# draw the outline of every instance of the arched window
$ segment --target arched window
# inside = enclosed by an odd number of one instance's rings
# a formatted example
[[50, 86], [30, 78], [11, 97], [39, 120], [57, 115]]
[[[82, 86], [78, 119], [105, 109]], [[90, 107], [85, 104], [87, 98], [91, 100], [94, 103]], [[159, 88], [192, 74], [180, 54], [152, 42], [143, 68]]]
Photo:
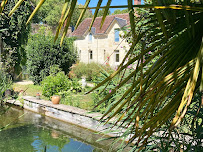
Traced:
[[91, 42], [92, 42], [92, 35], [93, 34], [89, 33], [88, 41]]

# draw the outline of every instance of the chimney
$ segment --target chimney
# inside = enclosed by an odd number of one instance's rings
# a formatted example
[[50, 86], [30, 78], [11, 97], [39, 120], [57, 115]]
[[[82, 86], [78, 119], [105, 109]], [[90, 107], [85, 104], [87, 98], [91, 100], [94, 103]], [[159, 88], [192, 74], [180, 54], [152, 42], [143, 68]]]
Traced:
[[134, 5], [141, 5], [141, 0], [134, 0]]

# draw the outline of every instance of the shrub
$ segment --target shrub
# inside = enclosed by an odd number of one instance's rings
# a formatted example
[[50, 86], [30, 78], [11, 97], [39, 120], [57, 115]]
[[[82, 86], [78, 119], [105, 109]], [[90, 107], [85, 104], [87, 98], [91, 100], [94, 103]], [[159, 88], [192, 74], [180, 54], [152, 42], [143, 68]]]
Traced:
[[57, 74], [56, 71], [60, 70], [55, 66], [50, 68], [50, 75], [44, 78], [45, 79], [41, 82], [42, 88], [42, 93], [45, 97], [49, 97], [55, 94], [65, 96], [60, 92], [71, 92], [75, 93], [80, 92], [82, 91], [82, 87], [80, 83], [78, 81], [74, 80], [72, 80], [68, 79], [68, 78], [63, 71], [59, 71]]
[[101, 71], [103, 71], [103, 69], [107, 70], [109, 72], [111, 71], [112, 73], [112, 69], [110, 67], [104, 66], [98, 64], [93, 62], [88, 64], [86, 64], [81, 62], [77, 64], [76, 64], [71, 67], [71, 71], [69, 72], [69, 76], [72, 78], [81, 78], [83, 76], [85, 77], [87, 81], [95, 80], [96, 79], [101, 75]]
[[64, 73], [65, 72], [60, 72], [55, 75], [50, 75], [44, 78], [45, 79], [41, 82], [42, 88], [42, 94], [46, 97], [51, 97], [52, 95], [57, 94], [62, 91], [66, 91], [70, 89], [72, 84], [71, 79], [70, 81], [67, 77]]
[[74, 38], [65, 38], [62, 46], [60, 46], [60, 41], [59, 43], [60, 37], [54, 44], [54, 37], [51, 35], [45, 35], [45, 33], [44, 29], [41, 29], [38, 34], [30, 35], [29, 38], [27, 48], [26, 47], [27, 53], [27, 59], [28, 57], [27, 64], [28, 70], [30, 77], [31, 80], [36, 84], [42, 81], [43, 77], [48, 76], [49, 74], [50, 67], [53, 65], [57, 65], [66, 73], [70, 72], [69, 71], [69, 67], [76, 61], [77, 57], [77, 55], [75, 49], [73, 45]]
[[75, 93], [77, 92], [81, 92], [82, 90], [82, 86], [77, 80], [73, 80], [72, 83], [71, 91]]

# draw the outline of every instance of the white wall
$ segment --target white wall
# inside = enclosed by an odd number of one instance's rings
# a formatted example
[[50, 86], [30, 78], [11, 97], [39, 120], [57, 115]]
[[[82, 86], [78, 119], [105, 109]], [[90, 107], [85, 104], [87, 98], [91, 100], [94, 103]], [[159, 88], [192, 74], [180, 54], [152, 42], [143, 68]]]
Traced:
[[[125, 42], [125, 39], [120, 45], [120, 43], [122, 40], [120, 37], [119, 42], [115, 42], [114, 39], [114, 29], [120, 28], [120, 27], [115, 19], [114, 21], [106, 32], [108, 34], [97, 35], [93, 35], [92, 42], [89, 42], [88, 39], [88, 32], [83, 36], [85, 37], [78, 38], [75, 42], [75, 44], [78, 50], [78, 53], [81, 49], [81, 57], [79, 53], [80, 60], [82, 62], [87, 63], [94, 62], [102, 64], [107, 64], [104, 62], [106, 61], [108, 56], [109, 58], [108, 64], [112, 67], [116, 67], [115, 58], [114, 50], [119, 50], [119, 54], [120, 58], [119, 60], [121, 64], [123, 58], [124, 58], [126, 51], [125, 52], [126, 48], [128, 51], [129, 47], [129, 46], [127, 42]], [[89, 50], [92, 50], [93, 52], [93, 60], [90, 60], [89, 57]], [[120, 30], [119, 34], [123, 34], [122, 30], [121, 32]], [[104, 50], [106, 50], [105, 53], [104, 55]]]

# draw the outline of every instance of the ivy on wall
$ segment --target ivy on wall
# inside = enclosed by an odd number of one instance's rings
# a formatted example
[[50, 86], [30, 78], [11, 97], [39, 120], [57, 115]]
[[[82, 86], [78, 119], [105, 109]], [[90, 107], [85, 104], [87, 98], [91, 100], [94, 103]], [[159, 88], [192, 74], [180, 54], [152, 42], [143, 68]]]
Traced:
[[22, 66], [25, 65], [26, 61], [26, 53], [24, 47], [27, 43], [28, 37], [30, 30], [30, 25], [26, 26], [26, 22], [31, 13], [32, 9], [32, 8], [28, 1], [24, 1], [22, 4], [15, 12], [11, 17], [7, 16], [10, 11], [14, 6], [16, 1], [14, 0], [9, 0], [2, 14], [0, 14], [0, 37], [2, 42], [1, 47], [1, 63], [2, 61], [7, 72], [14, 76], [14, 73], [18, 74], [22, 71]]

